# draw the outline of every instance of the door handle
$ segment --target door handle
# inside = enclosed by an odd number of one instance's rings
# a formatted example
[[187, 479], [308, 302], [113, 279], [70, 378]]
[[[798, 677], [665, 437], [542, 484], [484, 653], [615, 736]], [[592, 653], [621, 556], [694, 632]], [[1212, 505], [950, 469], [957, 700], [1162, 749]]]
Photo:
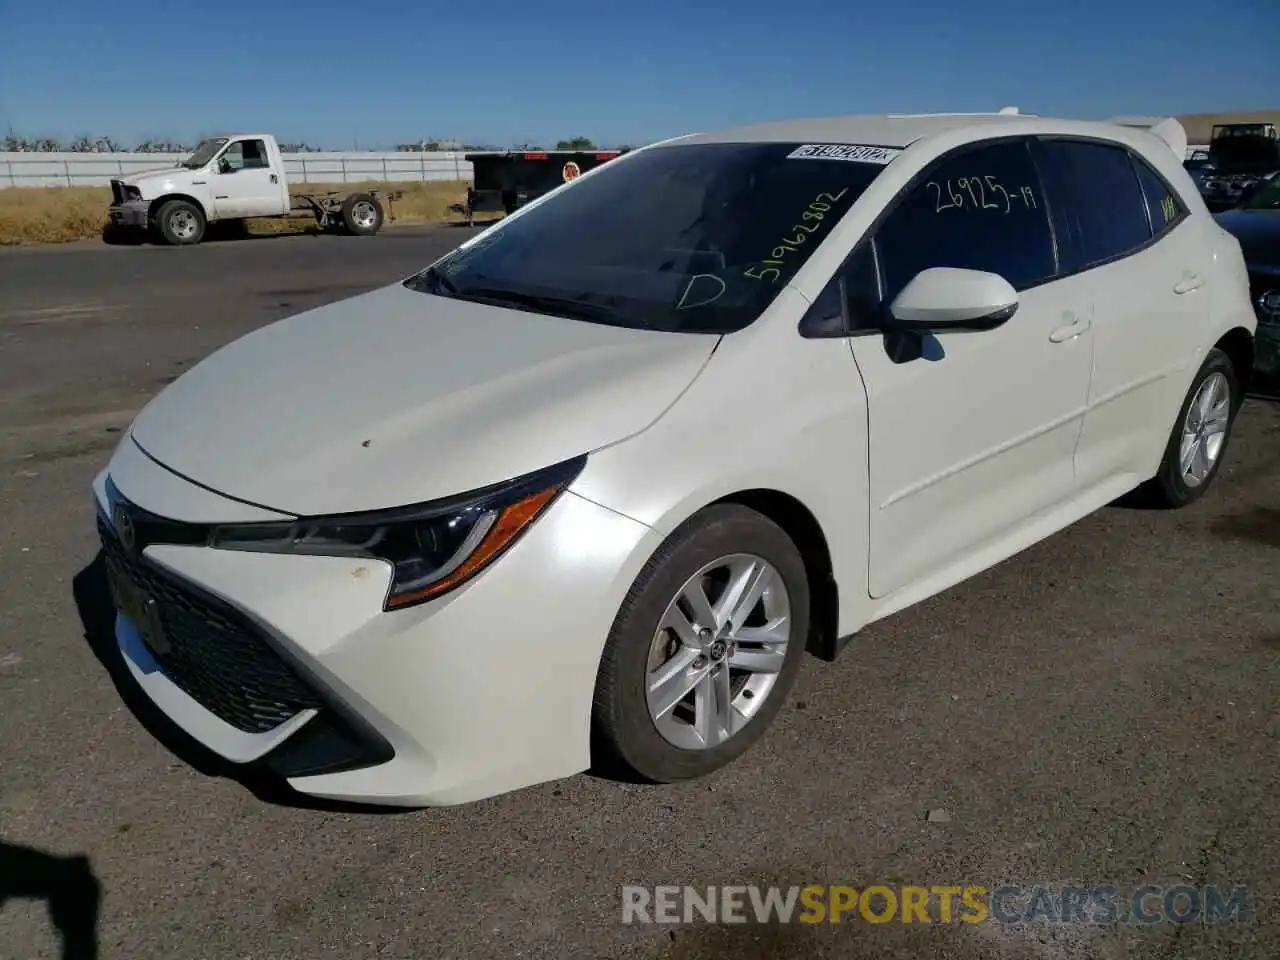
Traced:
[[1193, 291], [1199, 288], [1203, 285], [1203, 279], [1191, 271], [1186, 271], [1179, 282], [1174, 285], [1173, 290], [1175, 294], [1182, 295]]
[[1049, 338], [1051, 342], [1060, 343], [1072, 340], [1090, 328], [1092, 321], [1088, 318], [1082, 318], [1073, 314], [1065, 314], [1063, 318], [1069, 322], [1052, 330]]

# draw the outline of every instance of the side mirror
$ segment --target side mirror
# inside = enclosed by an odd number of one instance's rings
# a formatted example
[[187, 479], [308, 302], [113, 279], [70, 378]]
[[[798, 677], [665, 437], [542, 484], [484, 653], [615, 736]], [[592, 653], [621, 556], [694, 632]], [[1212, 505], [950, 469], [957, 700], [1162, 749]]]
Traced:
[[993, 273], [957, 268], [929, 268], [916, 275], [890, 304], [888, 326], [894, 329], [918, 332], [983, 331], [997, 328], [1013, 316], [1018, 306], [1018, 294], [1005, 279]]
[[218, 163], [218, 170], [220, 174], [225, 174], [233, 172], [233, 169], [228, 159], [224, 156], [219, 158]]

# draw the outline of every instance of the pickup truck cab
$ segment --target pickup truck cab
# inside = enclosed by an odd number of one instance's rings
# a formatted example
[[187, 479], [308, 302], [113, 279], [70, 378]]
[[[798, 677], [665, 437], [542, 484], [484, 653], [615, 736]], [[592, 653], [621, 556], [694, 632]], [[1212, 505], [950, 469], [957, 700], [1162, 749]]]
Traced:
[[376, 234], [383, 222], [383, 208], [377, 196], [369, 194], [291, 194], [283, 159], [276, 139], [270, 134], [247, 133], [205, 138], [192, 154], [175, 166], [147, 171], [112, 180], [113, 202], [109, 210], [110, 223], [119, 228], [149, 231], [173, 246], [199, 243], [210, 223], [274, 217], [314, 216], [322, 227], [341, 225], [354, 235]]

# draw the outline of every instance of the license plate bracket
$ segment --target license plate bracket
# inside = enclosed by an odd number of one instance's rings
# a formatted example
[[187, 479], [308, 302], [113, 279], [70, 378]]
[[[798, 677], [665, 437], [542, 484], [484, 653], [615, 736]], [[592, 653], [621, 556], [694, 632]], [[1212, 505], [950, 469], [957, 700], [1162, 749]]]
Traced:
[[129, 620], [153, 655], [161, 658], [171, 652], [172, 648], [167, 638], [155, 599], [134, 583], [114, 562], [107, 561], [108, 580], [116, 609]]

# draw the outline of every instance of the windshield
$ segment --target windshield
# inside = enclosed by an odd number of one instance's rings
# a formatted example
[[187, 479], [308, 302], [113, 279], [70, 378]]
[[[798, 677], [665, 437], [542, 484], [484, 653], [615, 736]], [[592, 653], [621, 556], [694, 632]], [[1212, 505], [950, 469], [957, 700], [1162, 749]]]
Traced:
[[205, 166], [224, 145], [228, 142], [228, 138], [207, 138], [200, 142], [193, 153], [185, 160], [181, 162], [180, 166], [190, 169], [197, 169]]
[[1252, 191], [1243, 200], [1239, 206], [1243, 209], [1280, 209], [1280, 174], [1272, 174], [1269, 179], [1264, 180], [1256, 185]]
[[405, 286], [426, 293], [492, 303], [623, 326], [673, 332], [726, 333], [748, 326], [768, 306], [897, 151], [892, 149], [775, 143], [658, 146], [611, 162], [537, 207], [528, 210], [409, 281]]

